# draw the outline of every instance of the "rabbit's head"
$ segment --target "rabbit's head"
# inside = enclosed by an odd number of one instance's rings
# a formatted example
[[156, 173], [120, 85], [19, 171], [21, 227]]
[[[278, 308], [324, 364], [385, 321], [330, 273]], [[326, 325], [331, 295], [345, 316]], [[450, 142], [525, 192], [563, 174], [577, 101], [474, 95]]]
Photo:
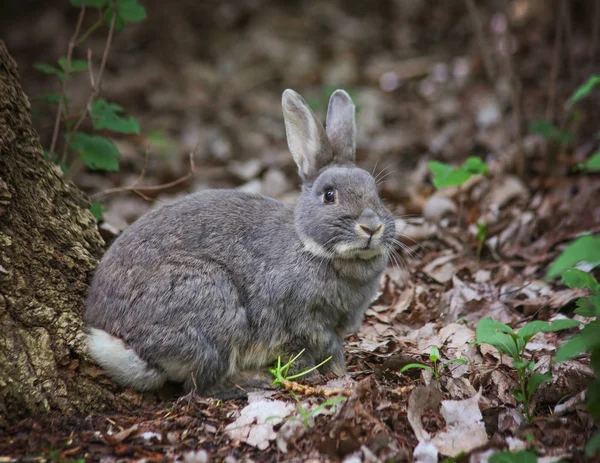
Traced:
[[371, 174], [355, 166], [355, 142], [356, 136], [355, 107], [349, 95], [343, 90], [336, 90], [330, 98], [325, 129], [302, 97], [291, 89], [283, 92], [282, 102], [288, 145], [299, 170], [299, 174], [303, 181], [302, 192], [296, 204], [295, 217], [296, 230], [305, 247], [314, 254], [330, 258], [361, 259], [370, 259], [382, 256], [391, 245], [395, 232], [393, 217], [379, 197], [376, 182]]

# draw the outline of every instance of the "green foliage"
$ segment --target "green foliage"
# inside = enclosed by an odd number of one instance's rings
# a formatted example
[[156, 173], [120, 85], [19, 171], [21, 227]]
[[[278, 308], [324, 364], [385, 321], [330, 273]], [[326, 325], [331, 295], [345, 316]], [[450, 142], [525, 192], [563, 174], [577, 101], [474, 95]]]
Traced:
[[517, 452], [503, 451], [493, 454], [489, 459], [489, 463], [537, 463], [538, 460], [536, 454], [530, 451], [519, 451]]
[[594, 456], [600, 449], [600, 431], [597, 431], [590, 439], [587, 444], [585, 448], [585, 452], [587, 457], [590, 458]]
[[533, 395], [540, 385], [550, 380], [552, 375], [539, 373], [533, 373], [534, 362], [525, 359], [526, 346], [530, 339], [537, 333], [558, 331], [576, 327], [581, 324], [574, 320], [565, 319], [557, 320], [551, 323], [543, 321], [533, 321], [523, 326], [516, 332], [509, 326], [489, 318], [485, 318], [479, 321], [476, 330], [476, 344], [489, 344], [496, 348], [501, 354], [508, 355], [513, 359], [513, 366], [516, 370], [519, 381], [519, 389], [514, 391], [515, 399], [523, 405], [525, 417], [531, 422], [530, 402]]
[[106, 210], [101, 201], [96, 200], [92, 202], [90, 206], [90, 210], [98, 222], [102, 219], [103, 214]]
[[483, 220], [477, 221], [477, 239], [478, 243], [476, 252], [478, 260], [480, 258], [482, 249], [483, 249], [483, 245], [487, 237], [487, 222]]
[[118, 158], [120, 157], [120, 153], [114, 144], [106, 138], [98, 136], [92, 136], [82, 133], [75, 133], [72, 137], [70, 145], [73, 150], [78, 153], [79, 158], [83, 161], [86, 166], [93, 170], [117, 171], [119, 168]]
[[123, 112], [124, 108], [118, 104], [110, 103], [103, 99], [99, 98], [93, 103], [91, 111], [93, 125], [95, 130], [102, 130], [104, 129], [119, 133], [130, 134], [140, 134], [140, 129], [136, 120], [131, 116], [124, 118], [118, 115]]
[[428, 166], [433, 174], [433, 184], [438, 189], [454, 186], [459, 186], [464, 184], [473, 175], [480, 174], [485, 175], [488, 171], [487, 165], [478, 157], [469, 157], [459, 168], [437, 161], [429, 161]]
[[593, 173], [600, 172], [600, 151], [595, 153], [585, 162], [581, 163], [576, 166], [579, 170]]
[[594, 87], [600, 84], [600, 76], [596, 75], [591, 75], [588, 79], [584, 84], [577, 88], [572, 96], [570, 97], [569, 102], [570, 104], [574, 104], [584, 98], [587, 97]]
[[322, 410], [326, 408], [331, 407], [336, 404], [342, 402], [346, 400], [346, 398], [342, 396], [333, 397], [325, 401], [314, 408], [304, 408], [296, 396], [294, 396], [298, 403], [297, 411], [299, 415], [287, 419], [292, 420], [297, 420], [303, 423], [304, 428], [309, 428], [311, 419]]
[[553, 263], [547, 273], [546, 278], [551, 279], [560, 275], [566, 270], [571, 268], [581, 262], [586, 262], [594, 266], [600, 265], [600, 236], [585, 235], [572, 242], [566, 247], [562, 253]]
[[[120, 152], [112, 141], [96, 133], [85, 134], [78, 131], [87, 117], [91, 117], [93, 130], [101, 133], [111, 132], [119, 134], [140, 134], [140, 128], [136, 120], [131, 116], [125, 116], [123, 107], [98, 97], [98, 89], [92, 89], [90, 100], [85, 107], [73, 112], [66, 97], [66, 84], [71, 73], [86, 71], [90, 65], [86, 60], [71, 58], [71, 55], [60, 57], [57, 61], [58, 65], [35, 63], [35, 68], [41, 72], [57, 76], [63, 84], [62, 93], [47, 93], [41, 98], [45, 102], [58, 105], [57, 120], [61, 121], [65, 142], [60, 153], [56, 151], [59, 131], [55, 132], [50, 149], [45, 151], [45, 157], [59, 165], [65, 173], [71, 172], [75, 160], [93, 170], [115, 171], [119, 169]], [[143, 21], [146, 17], [146, 10], [135, 0], [70, 0], [71, 5], [80, 8], [99, 8], [100, 18], [84, 32], [73, 38], [76, 48], [106, 22], [110, 28], [114, 26], [112, 20], [115, 16], [114, 28], [118, 30], [123, 28], [126, 23]], [[98, 202], [91, 204], [91, 211], [98, 220], [102, 214], [102, 205]], [[95, 85], [99, 87], [101, 76], [98, 75]], [[87, 9], [79, 14], [86, 14]]]
[[331, 356], [329, 357], [319, 364], [294, 375], [289, 375], [289, 371], [293, 363], [304, 353], [305, 348], [296, 355], [291, 357], [286, 364], [282, 365], [281, 360], [281, 356], [279, 356], [274, 366], [269, 368], [269, 372], [275, 377], [271, 385], [280, 385], [286, 380], [293, 380], [306, 375], [319, 368], [331, 360]]
[[541, 120], [534, 120], [529, 125], [529, 133], [535, 133], [539, 134], [547, 141], [554, 141], [567, 144], [572, 143], [574, 138], [573, 134], [567, 131], [561, 130], [549, 121]]
[[438, 381], [440, 376], [442, 368], [446, 368], [453, 363], [460, 363], [466, 366], [467, 360], [460, 358], [456, 358], [452, 359], [445, 363], [440, 362], [440, 357], [439, 350], [436, 346], [432, 346], [429, 356], [430, 361], [433, 363], [433, 367], [426, 365], [418, 363], [413, 363], [405, 365], [400, 371], [401, 374], [408, 370], [417, 368], [418, 369], [423, 369], [429, 371]]
[[[128, 22], [140, 22], [147, 18], [145, 9], [135, 0], [116, 0], [116, 9], [115, 30], [122, 30]], [[112, 2], [111, 2], [105, 12], [104, 17], [106, 24], [111, 25], [115, 13], [115, 9]]]
[[[569, 268], [582, 261], [591, 262], [593, 266], [600, 264], [600, 236], [587, 235], [579, 238], [568, 245], [552, 264], [547, 274], [548, 279], [560, 274], [562, 283], [572, 288], [587, 288], [591, 295], [578, 299], [575, 313], [587, 317], [596, 319], [587, 323], [580, 332], [561, 346], [554, 358], [558, 363], [585, 353], [591, 353], [591, 365], [594, 371], [595, 379], [589, 386], [586, 396], [586, 406], [596, 423], [600, 423], [600, 285], [594, 276], [579, 269]], [[586, 455], [591, 458], [600, 448], [600, 432], [596, 432], [586, 446]], [[588, 91], [599, 82], [598, 81], [589, 87]]]

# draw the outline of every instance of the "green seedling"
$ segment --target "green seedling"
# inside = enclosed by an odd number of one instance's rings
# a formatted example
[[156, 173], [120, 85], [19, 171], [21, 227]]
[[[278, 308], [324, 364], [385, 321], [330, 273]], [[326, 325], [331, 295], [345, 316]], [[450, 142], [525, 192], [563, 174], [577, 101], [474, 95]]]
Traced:
[[429, 161], [428, 166], [433, 175], [433, 184], [438, 189], [455, 186], [461, 186], [474, 175], [480, 174], [484, 175], [488, 173], [488, 168], [484, 161], [477, 157], [469, 157], [460, 167], [456, 167], [437, 161]]
[[340, 396], [331, 398], [318, 405], [317, 407], [311, 409], [303, 407], [297, 397], [294, 396], [298, 403], [297, 411], [298, 415], [288, 418], [288, 419], [300, 421], [305, 428], [309, 428], [312, 418], [318, 414], [322, 410], [326, 408], [331, 407], [336, 404], [345, 401], [347, 397]]
[[532, 396], [539, 386], [551, 379], [551, 374], [533, 373], [534, 362], [526, 360], [525, 353], [527, 343], [536, 333], [558, 331], [573, 328], [581, 325], [578, 321], [567, 319], [557, 320], [551, 323], [543, 321], [533, 321], [523, 326], [516, 332], [509, 326], [489, 318], [485, 318], [479, 321], [476, 330], [476, 344], [489, 344], [496, 348], [501, 354], [508, 355], [513, 359], [513, 367], [516, 369], [520, 388], [514, 391], [514, 397], [523, 407], [525, 417], [529, 423], [532, 419], [530, 407]]
[[484, 243], [487, 237], [487, 222], [483, 220], [477, 221], [477, 241], [478, 241], [476, 253], [478, 259], [480, 258]]
[[319, 364], [293, 375], [289, 375], [289, 371], [292, 364], [306, 351], [303, 348], [297, 355], [291, 356], [289, 360], [286, 364], [282, 365], [281, 356], [279, 356], [274, 366], [269, 368], [269, 372], [275, 377], [271, 385], [279, 385], [288, 380], [293, 380], [306, 375], [319, 368], [331, 360], [331, 356], [329, 357]]
[[417, 368], [426, 370], [430, 372], [436, 379], [438, 381], [443, 368], [446, 368], [450, 365], [454, 363], [459, 363], [464, 365], [468, 364], [466, 360], [461, 358], [456, 358], [452, 359], [445, 363], [440, 362], [440, 358], [439, 349], [435, 346], [433, 346], [430, 351], [429, 358], [433, 365], [433, 367], [424, 364], [418, 363], [412, 363], [404, 366], [400, 371], [401, 374], [408, 370]]

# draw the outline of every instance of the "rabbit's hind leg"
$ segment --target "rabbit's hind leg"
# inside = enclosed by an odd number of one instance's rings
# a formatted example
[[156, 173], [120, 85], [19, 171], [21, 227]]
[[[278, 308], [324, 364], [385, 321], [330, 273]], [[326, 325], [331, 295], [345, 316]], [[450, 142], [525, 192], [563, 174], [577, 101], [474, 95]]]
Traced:
[[225, 378], [201, 394], [223, 400], [230, 400], [247, 398], [248, 393], [260, 390], [272, 388], [271, 384], [274, 377], [268, 371], [262, 370], [247, 370]]

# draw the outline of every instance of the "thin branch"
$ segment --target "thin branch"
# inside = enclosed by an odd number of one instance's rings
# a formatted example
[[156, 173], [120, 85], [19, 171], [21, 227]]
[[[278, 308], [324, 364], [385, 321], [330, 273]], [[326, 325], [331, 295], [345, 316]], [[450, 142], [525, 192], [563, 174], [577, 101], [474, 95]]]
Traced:
[[[63, 156], [65, 156], [73, 137], [78, 131], [89, 112], [91, 115], [91, 107], [94, 100], [100, 92], [102, 79], [113, 38], [116, 20], [116, 11], [112, 18], [106, 42], [100, 67], [94, 83], [92, 78], [92, 91], [89, 97], [84, 110], [71, 131], [68, 138], [63, 151]], [[71, 169], [67, 177], [69, 178], [73, 176], [74, 169]]]
[[465, 0], [474, 29], [476, 37], [483, 59], [488, 80], [493, 84], [495, 83], [495, 75], [493, 62], [489, 48], [485, 39], [483, 24], [479, 14], [474, 0]]
[[61, 88], [61, 93], [58, 107], [55, 119], [54, 128], [50, 149], [50, 158], [52, 158], [57, 142], [64, 102], [66, 95], [66, 85], [70, 71], [71, 60], [73, 51], [75, 47], [77, 38], [80, 32], [86, 8], [86, 2], [84, 0], [81, 7], [78, 19], [74, 33], [69, 42], [63, 78]]
[[139, 195], [148, 201], [149, 198], [142, 193], [145, 192], [159, 191], [168, 189], [185, 182], [192, 178], [196, 174], [196, 170], [194, 160], [194, 154], [196, 149], [194, 149], [189, 156], [190, 169], [188, 173], [181, 177], [173, 181], [164, 184], [151, 186], [145, 186], [140, 184], [145, 170], [145, 166], [137, 180], [130, 186], [111, 188], [89, 196], [91, 200], [117, 193], [131, 191]]

